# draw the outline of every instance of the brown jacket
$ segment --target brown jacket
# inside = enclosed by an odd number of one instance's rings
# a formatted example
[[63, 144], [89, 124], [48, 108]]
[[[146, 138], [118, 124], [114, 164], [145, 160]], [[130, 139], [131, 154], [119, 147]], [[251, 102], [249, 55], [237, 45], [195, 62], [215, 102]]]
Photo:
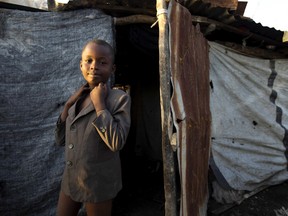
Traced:
[[111, 89], [106, 102], [107, 109], [99, 112], [97, 117], [92, 101], [75, 117], [76, 102], [69, 110], [68, 116], [65, 123], [57, 123], [55, 133], [56, 143], [59, 145], [65, 145], [65, 156], [66, 164], [61, 185], [61, 189], [65, 194], [70, 196], [73, 200], [81, 202], [98, 202], [114, 198], [122, 187], [121, 166], [120, 161], [119, 152], [123, 147], [126, 141], [130, 127], [131, 120], [130, 115], [130, 111], [131, 101], [130, 96], [121, 90]]

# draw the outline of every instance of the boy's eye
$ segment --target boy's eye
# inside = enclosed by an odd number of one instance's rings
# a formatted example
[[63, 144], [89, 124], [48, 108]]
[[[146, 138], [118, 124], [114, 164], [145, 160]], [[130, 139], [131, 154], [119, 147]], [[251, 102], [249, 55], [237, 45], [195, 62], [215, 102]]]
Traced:
[[88, 63], [92, 63], [93, 60], [91, 59], [86, 59], [85, 62]]
[[[105, 60], [103, 60], [99, 59], [101, 60], [96, 60], [97, 64], [103, 65], [107, 64], [107, 61]], [[85, 59], [84, 62], [88, 64], [92, 64], [94, 60], [92, 59]]]

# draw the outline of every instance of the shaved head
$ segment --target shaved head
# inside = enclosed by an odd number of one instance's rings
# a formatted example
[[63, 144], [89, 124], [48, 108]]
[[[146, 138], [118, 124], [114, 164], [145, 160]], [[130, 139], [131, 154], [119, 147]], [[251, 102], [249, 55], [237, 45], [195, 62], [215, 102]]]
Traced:
[[83, 52], [87, 46], [89, 44], [93, 43], [95, 44], [104, 46], [108, 48], [110, 52], [112, 60], [113, 64], [114, 63], [115, 57], [115, 53], [113, 47], [107, 42], [103, 40], [99, 39], [93, 39], [89, 41], [84, 45], [84, 46], [82, 50], [82, 54]]

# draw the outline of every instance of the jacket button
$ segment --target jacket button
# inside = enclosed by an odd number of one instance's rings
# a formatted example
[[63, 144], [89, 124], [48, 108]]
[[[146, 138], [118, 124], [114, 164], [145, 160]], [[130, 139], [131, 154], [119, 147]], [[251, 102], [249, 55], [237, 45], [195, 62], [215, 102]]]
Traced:
[[70, 167], [74, 164], [70, 161], [66, 161], [66, 165]]
[[69, 146], [69, 149], [73, 149], [74, 147], [74, 145], [73, 144], [69, 144], [68, 148]]
[[75, 125], [71, 125], [71, 131], [72, 131], [76, 130], [76, 126]]
[[100, 127], [101, 132], [103, 133], [107, 132], [106, 131], [105, 127]]

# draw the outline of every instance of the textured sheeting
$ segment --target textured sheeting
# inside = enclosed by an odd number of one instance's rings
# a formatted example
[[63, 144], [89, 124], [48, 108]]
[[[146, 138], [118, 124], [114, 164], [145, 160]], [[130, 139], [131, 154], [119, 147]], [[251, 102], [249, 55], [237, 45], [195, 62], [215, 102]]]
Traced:
[[28, 7], [44, 10], [48, 11], [48, 0], [1, 0], [1, 2], [8, 3], [10, 4], [23, 6]]
[[192, 215], [197, 216], [206, 214], [208, 194], [208, 172], [210, 149], [210, 135], [211, 117], [209, 103], [210, 96], [209, 85], [209, 58], [208, 53], [209, 51], [207, 42], [200, 30], [199, 26], [192, 25], [192, 17], [188, 10], [172, 0], [169, 10], [171, 59], [171, 71], [173, 90], [173, 94], [171, 100], [171, 105], [174, 124], [177, 130], [178, 157], [181, 180], [181, 211], [180, 215]]
[[[280, 183], [288, 179], [287, 165], [288, 119], [288, 90], [287, 86], [288, 80], [288, 60], [267, 60], [248, 57], [236, 53], [218, 44], [210, 42], [210, 59], [211, 95], [212, 129], [212, 154], [216, 167], [212, 162], [212, 167], [217, 175], [222, 174], [229, 186], [237, 190], [254, 190], [262, 186], [267, 186]], [[220, 182], [224, 186], [223, 182], [218, 178]]]
[[95, 37], [103, 39], [113, 45], [113, 39], [112, 18], [96, 10], [82, 10], [70, 12], [30, 12], [0, 9], [0, 68], [0, 99], [1, 103], [0, 114], [0, 131], [1, 135], [0, 148], [1, 155], [0, 160], [0, 216], [55, 215], [55, 210], [64, 163], [63, 152], [62, 148], [54, 146], [54, 126], [65, 102], [72, 93], [84, 82], [79, 67], [81, 49], [85, 42]]

